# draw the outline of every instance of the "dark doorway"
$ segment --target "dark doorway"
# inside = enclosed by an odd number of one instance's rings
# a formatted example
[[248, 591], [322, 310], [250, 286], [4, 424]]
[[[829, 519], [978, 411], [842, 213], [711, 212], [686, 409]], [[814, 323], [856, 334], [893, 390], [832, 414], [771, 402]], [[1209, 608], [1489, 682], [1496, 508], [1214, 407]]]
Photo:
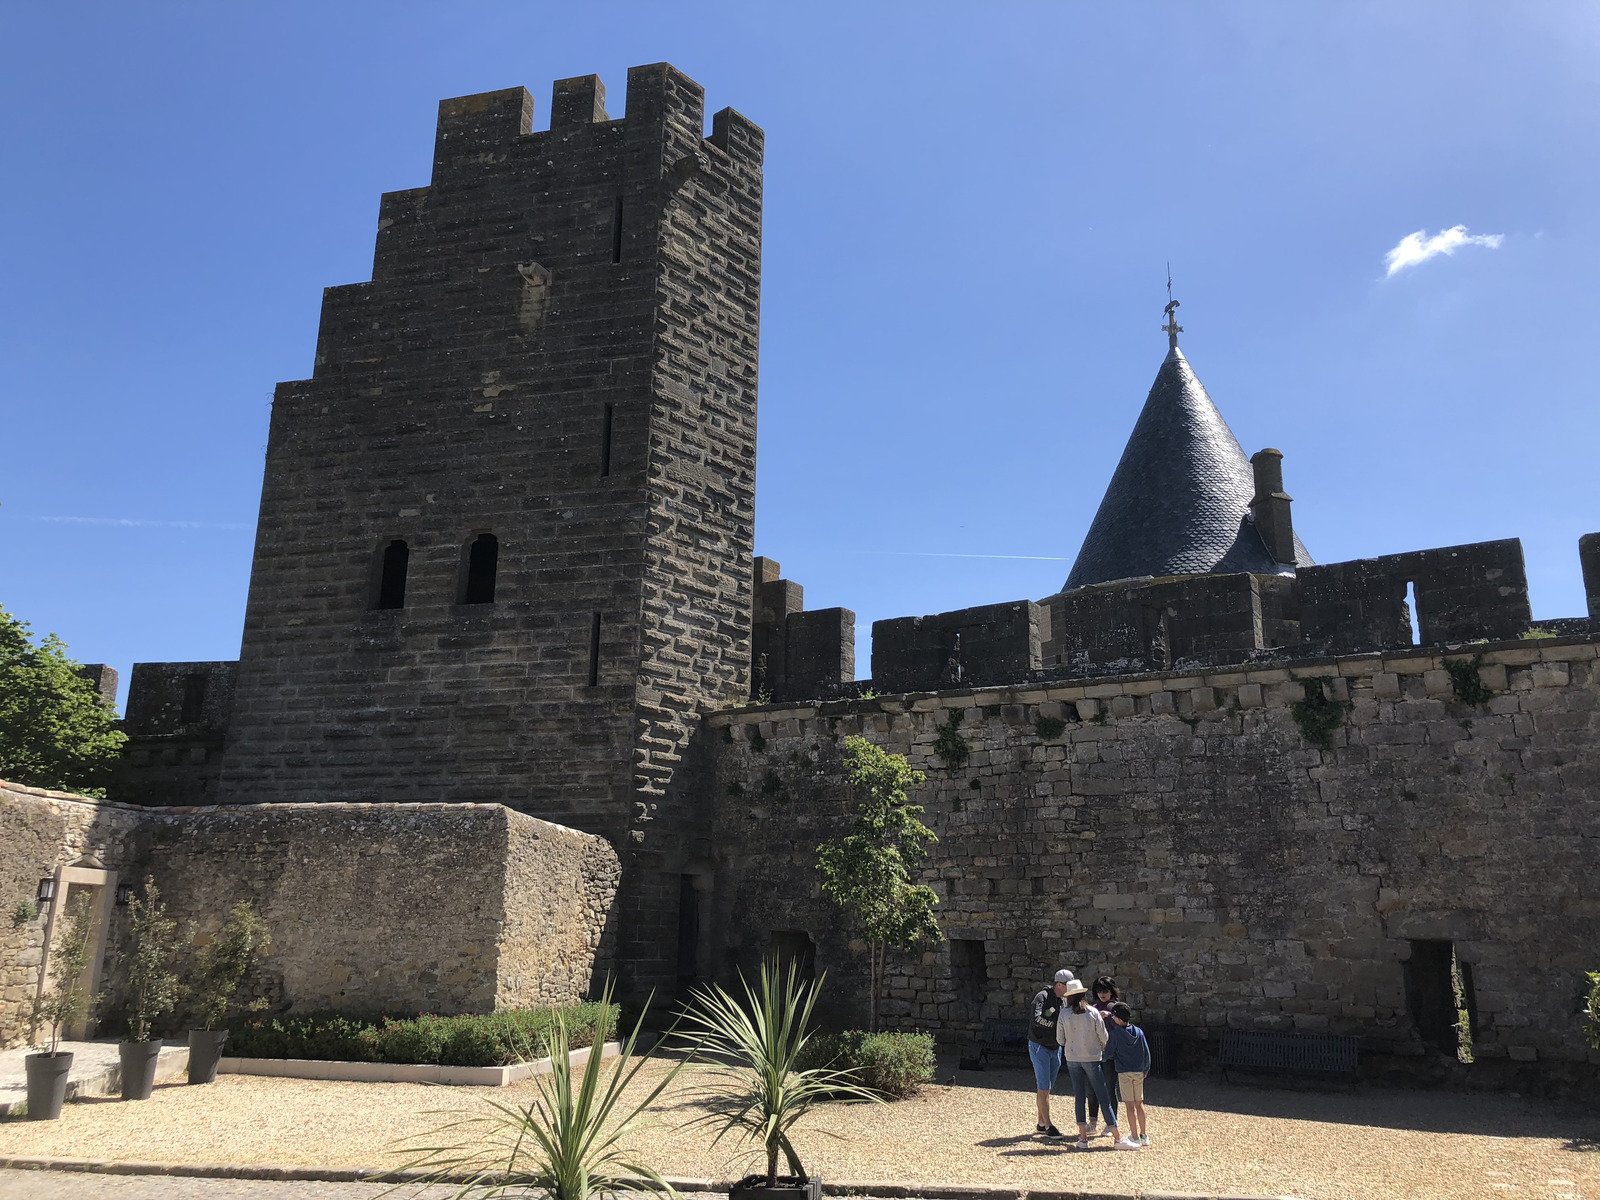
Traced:
[[696, 964], [700, 932], [699, 902], [694, 875], [683, 874], [680, 878], [677, 956], [677, 976], [680, 995], [695, 983], [697, 975]]
[[777, 966], [781, 977], [785, 977], [791, 964], [796, 968], [797, 974], [802, 981], [809, 982], [815, 979], [816, 947], [809, 934], [804, 931], [773, 931], [770, 936], [770, 956]]
[[1445, 1053], [1459, 1057], [1464, 1049], [1470, 1056], [1472, 1011], [1475, 1007], [1470, 964], [1458, 963], [1451, 941], [1412, 939], [1410, 959], [1402, 965], [1408, 1011], [1422, 1041], [1435, 1046]]
[[493, 603], [495, 598], [498, 543], [494, 534], [485, 533], [479, 535], [470, 545], [462, 602], [466, 604], [484, 604]]
[[390, 542], [383, 551], [380, 579], [374, 607], [378, 609], [400, 609], [404, 607], [409, 551], [407, 543], [398, 539]]
[[960, 1000], [980, 1005], [987, 997], [988, 978], [985, 945], [982, 940], [951, 939], [950, 944], [950, 954], [953, 986]]

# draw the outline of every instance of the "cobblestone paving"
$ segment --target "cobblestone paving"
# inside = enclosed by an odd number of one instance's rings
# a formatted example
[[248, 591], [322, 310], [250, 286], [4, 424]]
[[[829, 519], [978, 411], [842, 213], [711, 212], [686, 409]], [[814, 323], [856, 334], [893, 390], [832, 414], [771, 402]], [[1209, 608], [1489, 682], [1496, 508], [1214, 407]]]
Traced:
[[283, 1181], [187, 1178], [152, 1175], [105, 1175], [57, 1171], [0, 1170], [0, 1200], [169, 1200], [379, 1200], [444, 1200], [456, 1192], [452, 1187], [394, 1186], [380, 1183]]

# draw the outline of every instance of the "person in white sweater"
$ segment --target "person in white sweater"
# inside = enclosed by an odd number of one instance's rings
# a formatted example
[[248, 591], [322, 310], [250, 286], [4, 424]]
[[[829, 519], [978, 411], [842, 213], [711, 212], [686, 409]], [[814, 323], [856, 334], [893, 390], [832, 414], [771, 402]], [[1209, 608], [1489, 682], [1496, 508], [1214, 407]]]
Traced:
[[1102, 1055], [1107, 1035], [1101, 1013], [1085, 1002], [1087, 987], [1075, 979], [1062, 998], [1064, 1002], [1057, 1023], [1057, 1038], [1074, 1088], [1075, 1114], [1079, 1133], [1077, 1148], [1085, 1150], [1089, 1148], [1086, 1100], [1092, 1088], [1106, 1119], [1106, 1133], [1118, 1149], [1135, 1149], [1136, 1144], [1119, 1136], [1115, 1103], [1108, 1090], [1101, 1066]]

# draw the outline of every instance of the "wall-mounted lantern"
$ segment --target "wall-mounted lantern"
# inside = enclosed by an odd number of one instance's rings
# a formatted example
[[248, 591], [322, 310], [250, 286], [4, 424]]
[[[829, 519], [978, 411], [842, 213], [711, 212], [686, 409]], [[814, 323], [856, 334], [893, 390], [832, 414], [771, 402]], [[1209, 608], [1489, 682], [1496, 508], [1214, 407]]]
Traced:
[[115, 904], [120, 907], [128, 906], [133, 898], [133, 885], [131, 881], [123, 881], [118, 884], [115, 893]]
[[39, 881], [36, 898], [41, 905], [46, 905], [53, 901], [56, 891], [56, 880], [52, 877], [45, 877]]

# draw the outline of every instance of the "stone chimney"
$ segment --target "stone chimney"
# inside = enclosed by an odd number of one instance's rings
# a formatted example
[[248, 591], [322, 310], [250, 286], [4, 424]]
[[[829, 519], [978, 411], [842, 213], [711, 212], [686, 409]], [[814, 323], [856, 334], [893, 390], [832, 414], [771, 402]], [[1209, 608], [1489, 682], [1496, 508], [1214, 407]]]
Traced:
[[1254, 476], [1255, 493], [1251, 506], [1257, 531], [1272, 558], [1279, 563], [1291, 565], [1296, 563], [1295, 542], [1290, 511], [1291, 499], [1283, 490], [1282, 454], [1278, 449], [1266, 448], [1255, 454], [1251, 460]]

